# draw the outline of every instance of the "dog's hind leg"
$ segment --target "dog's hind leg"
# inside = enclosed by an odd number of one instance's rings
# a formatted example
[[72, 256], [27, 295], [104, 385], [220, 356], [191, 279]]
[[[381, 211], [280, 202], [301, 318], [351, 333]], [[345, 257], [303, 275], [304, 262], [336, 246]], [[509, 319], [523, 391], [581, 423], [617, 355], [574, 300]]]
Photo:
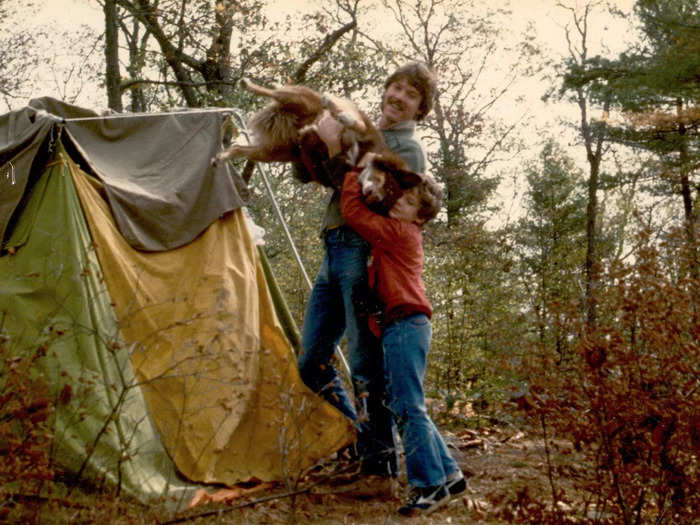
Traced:
[[252, 93], [270, 98], [277, 102], [281, 108], [285, 111], [293, 113], [303, 120], [314, 117], [322, 110], [320, 94], [308, 87], [299, 85], [289, 85], [274, 89], [269, 89], [259, 85], [244, 77], [241, 81], [245, 88]]
[[263, 146], [255, 144], [246, 145], [240, 144], [235, 144], [224, 150], [219, 152], [212, 161], [214, 163], [235, 158], [245, 157], [251, 161], [264, 162], [289, 162], [297, 159], [294, 153], [291, 146]]
[[252, 93], [257, 95], [266, 97], [275, 98], [275, 90], [266, 88], [257, 84], [256, 84], [249, 79], [245, 77], [240, 81], [244, 88]]

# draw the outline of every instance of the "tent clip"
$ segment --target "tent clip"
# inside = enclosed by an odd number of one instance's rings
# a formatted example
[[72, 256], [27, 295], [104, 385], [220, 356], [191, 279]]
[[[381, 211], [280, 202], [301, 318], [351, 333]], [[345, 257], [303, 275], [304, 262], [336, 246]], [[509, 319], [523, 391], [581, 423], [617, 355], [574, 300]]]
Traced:
[[16, 184], [15, 169], [13, 163], [10, 161], [8, 161], [9, 167], [7, 171], [5, 173], [5, 178], [10, 180], [10, 184], [12, 185]]

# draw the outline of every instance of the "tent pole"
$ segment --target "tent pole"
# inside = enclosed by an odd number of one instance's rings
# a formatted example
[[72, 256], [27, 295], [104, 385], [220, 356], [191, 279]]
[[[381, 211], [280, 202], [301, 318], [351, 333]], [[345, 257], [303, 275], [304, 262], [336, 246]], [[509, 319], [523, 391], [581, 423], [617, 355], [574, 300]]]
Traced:
[[266, 171], [261, 167], [259, 162], [256, 162], [255, 165], [262, 178], [267, 191], [271, 199], [277, 215], [280, 221], [287, 239], [291, 247], [296, 260], [301, 270], [308, 287], [310, 290], [312, 287], [312, 283], [308, 274], [304, 266], [296, 246], [293, 240], [287, 224], [283, 217], [282, 213], [274, 194], [267, 175]]
[[[273, 204], [275, 211], [282, 226], [287, 240], [291, 247], [295, 258], [309, 289], [313, 286], [287, 225], [270, 184], [266, 171], [262, 167], [260, 162], [255, 163], [256, 168], [260, 174], [265, 186], [267, 192]], [[336, 346], [335, 351], [343, 366], [349, 378], [352, 378], [349, 366], [340, 346]], [[249, 133], [242, 118], [235, 110], [232, 114], [235, 114], [240, 124], [240, 130], [245, 136], [247, 141], [250, 143]]]
[[[273, 203], [274, 208], [281, 223], [287, 239], [291, 247], [296, 260], [303, 274], [309, 289], [312, 289], [312, 283], [307, 273], [287, 225], [278, 204], [268, 179], [267, 175], [258, 162], [256, 162], [256, 167], [261, 175], [267, 191]], [[336, 353], [342, 363], [345, 370], [349, 377], [351, 377], [350, 369], [346, 359], [340, 347], [336, 346]]]

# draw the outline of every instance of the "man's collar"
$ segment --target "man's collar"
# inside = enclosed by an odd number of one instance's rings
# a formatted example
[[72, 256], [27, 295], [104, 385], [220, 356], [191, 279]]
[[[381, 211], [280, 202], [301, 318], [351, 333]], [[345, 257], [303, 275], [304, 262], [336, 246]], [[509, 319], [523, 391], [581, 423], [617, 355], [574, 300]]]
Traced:
[[416, 120], [405, 120], [407, 121], [402, 121], [385, 128], [381, 128], [382, 131], [393, 131], [410, 130], [414, 130], [416, 126]]

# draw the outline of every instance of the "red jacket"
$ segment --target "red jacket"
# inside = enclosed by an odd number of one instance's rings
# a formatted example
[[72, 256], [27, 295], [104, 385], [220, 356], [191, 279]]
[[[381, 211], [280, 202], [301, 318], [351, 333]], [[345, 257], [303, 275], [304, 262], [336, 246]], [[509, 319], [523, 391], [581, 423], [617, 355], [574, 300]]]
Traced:
[[356, 171], [351, 171], [345, 176], [341, 198], [341, 209], [346, 223], [372, 245], [372, 255], [369, 270], [369, 283], [385, 304], [384, 326], [397, 318], [416, 313], [423, 313], [430, 317], [432, 313], [432, 307], [426, 295], [425, 286], [422, 279], [423, 259], [422, 232], [420, 228], [415, 224], [373, 213], [364, 203]]

